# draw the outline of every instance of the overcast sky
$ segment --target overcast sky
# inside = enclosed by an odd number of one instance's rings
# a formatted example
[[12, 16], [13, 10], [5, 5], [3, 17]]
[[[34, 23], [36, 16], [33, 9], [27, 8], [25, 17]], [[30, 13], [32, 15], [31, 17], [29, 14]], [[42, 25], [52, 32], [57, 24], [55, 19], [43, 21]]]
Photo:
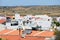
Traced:
[[36, 5], [60, 5], [60, 0], [0, 0], [0, 6], [23, 6]]

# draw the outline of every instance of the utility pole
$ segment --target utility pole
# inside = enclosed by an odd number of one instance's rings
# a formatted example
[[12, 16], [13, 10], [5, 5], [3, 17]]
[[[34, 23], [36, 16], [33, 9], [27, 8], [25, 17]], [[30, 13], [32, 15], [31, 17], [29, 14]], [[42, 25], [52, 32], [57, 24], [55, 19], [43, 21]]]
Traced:
[[19, 37], [20, 35], [20, 31], [21, 31], [19, 27]]
[[20, 33], [21, 31], [20, 25], [18, 29], [19, 33], [19, 40], [22, 40], [20, 39], [21, 35]]

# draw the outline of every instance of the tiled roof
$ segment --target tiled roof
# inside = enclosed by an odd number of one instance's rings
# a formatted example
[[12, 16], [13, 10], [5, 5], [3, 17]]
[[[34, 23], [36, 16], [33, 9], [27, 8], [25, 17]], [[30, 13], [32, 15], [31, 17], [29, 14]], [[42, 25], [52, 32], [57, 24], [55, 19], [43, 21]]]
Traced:
[[[3, 31], [0, 31], [0, 38], [4, 38], [9, 40], [44, 40], [45, 38], [44, 37], [34, 37], [34, 36], [32, 36], [33, 35], [39, 32], [38, 31], [32, 31], [32, 33], [31, 36], [28, 35], [28, 36], [26, 36], [26, 38], [21, 38], [21, 35], [19, 35], [19, 30], [12, 31], [12, 30], [3, 30]], [[8, 34], [4, 35], [5, 33], [8, 33]], [[9, 34], [8, 32], [10, 32]], [[22, 33], [20, 32], [20, 33]], [[12, 32], [11, 32], [12, 31]], [[2, 36], [1, 36], [2, 35]]]
[[4, 23], [6, 20], [0, 20], [0, 24]]

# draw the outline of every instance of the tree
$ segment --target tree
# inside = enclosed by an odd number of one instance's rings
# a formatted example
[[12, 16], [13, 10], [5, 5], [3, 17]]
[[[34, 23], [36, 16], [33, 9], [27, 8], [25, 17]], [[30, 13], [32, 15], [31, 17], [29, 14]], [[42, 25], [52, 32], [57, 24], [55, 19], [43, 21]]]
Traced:
[[0, 38], [0, 40], [2, 40], [2, 38]]
[[57, 25], [55, 26], [60, 26], [60, 23], [55, 21], [53, 23]]
[[56, 30], [55, 29], [55, 33], [56, 37], [55, 40], [60, 40], [60, 31]]

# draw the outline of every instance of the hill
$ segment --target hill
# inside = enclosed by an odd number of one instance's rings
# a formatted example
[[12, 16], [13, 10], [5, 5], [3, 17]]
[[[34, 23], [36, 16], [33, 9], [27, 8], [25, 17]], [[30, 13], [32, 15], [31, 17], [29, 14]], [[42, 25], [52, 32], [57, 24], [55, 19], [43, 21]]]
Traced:
[[32, 14], [33, 15], [37, 15], [42, 14], [42, 15], [46, 14], [50, 16], [60, 16], [60, 5], [52, 5], [54, 6], [51, 5], [49, 6], [0, 6], [0, 15], [14, 15], [16, 12], [22, 15]]

